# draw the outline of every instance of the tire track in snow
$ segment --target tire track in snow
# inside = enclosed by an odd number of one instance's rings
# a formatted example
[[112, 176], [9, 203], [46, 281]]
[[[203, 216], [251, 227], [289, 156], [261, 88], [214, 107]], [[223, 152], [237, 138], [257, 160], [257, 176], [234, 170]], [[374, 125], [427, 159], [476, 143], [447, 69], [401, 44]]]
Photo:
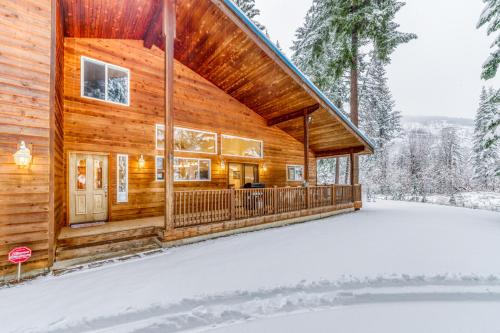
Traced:
[[342, 281], [323, 281], [310, 283], [302, 282], [294, 286], [282, 287], [252, 291], [238, 291], [183, 300], [177, 303], [161, 305], [155, 305], [143, 310], [126, 312], [109, 317], [86, 319], [74, 326], [61, 327], [62, 323], [54, 323], [52, 332], [60, 333], [73, 332], [163, 332], [196, 331], [243, 321], [281, 315], [326, 309], [334, 307], [362, 304], [398, 302], [500, 302], [500, 278], [493, 276], [486, 277], [472, 276], [454, 276], [438, 275], [433, 277], [401, 275], [403, 276], [382, 277], [371, 279], [361, 279], [347, 278]]

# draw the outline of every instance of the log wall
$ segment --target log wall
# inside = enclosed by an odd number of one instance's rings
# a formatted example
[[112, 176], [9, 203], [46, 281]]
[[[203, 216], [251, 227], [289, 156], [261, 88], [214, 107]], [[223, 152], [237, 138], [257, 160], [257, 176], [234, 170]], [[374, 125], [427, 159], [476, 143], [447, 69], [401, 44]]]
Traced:
[[[48, 267], [48, 245], [50, 198], [50, 99], [51, 51], [51, 0], [34, 1], [2, 0], [0, 7], [0, 192], [0, 276], [14, 272], [16, 267], [6, 261], [8, 251], [15, 246], [25, 245], [33, 249], [33, 255], [30, 261], [24, 265], [24, 270]], [[33, 163], [29, 169], [20, 169], [15, 165], [13, 156], [21, 139], [32, 146]]]
[[[163, 153], [155, 149], [155, 124], [164, 123], [164, 52], [157, 48], [149, 49], [143, 47], [142, 41], [123, 40], [66, 38], [64, 53], [64, 153], [66, 161], [69, 151], [83, 151], [104, 152], [110, 154], [110, 220], [114, 221], [141, 217], [162, 215], [164, 208], [164, 183], [154, 180], [154, 157]], [[286, 164], [303, 164], [303, 145], [280, 129], [267, 126], [264, 119], [199, 75], [176, 61], [174, 68], [174, 123], [178, 126], [264, 140], [264, 159], [223, 158], [227, 164], [232, 161], [260, 164], [260, 181], [269, 186], [299, 186], [298, 182], [286, 183]], [[80, 56], [85, 56], [130, 69], [130, 106], [123, 106], [80, 97]], [[175, 189], [227, 188], [227, 169], [220, 168], [220, 156], [201, 154], [175, 153], [181, 157], [199, 157], [212, 159], [211, 182], [175, 182]], [[116, 203], [116, 157], [118, 153], [129, 154], [129, 202], [125, 203]], [[310, 155], [310, 181], [314, 185], [316, 176], [314, 155]], [[141, 153], [146, 158], [146, 167], [139, 170], [137, 161]]]

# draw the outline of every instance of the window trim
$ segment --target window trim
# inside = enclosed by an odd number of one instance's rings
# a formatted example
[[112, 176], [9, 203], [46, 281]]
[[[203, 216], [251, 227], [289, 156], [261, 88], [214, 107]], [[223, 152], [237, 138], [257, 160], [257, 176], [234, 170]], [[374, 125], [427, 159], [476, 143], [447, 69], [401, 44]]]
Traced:
[[[167, 172], [165, 166], [165, 156], [163, 155], [155, 155], [155, 181], [160, 182], [165, 182], [167, 176]], [[163, 163], [164, 179], [158, 179], [158, 158], [163, 158]]]
[[[116, 202], [119, 203], [128, 203], [129, 191], [129, 156], [126, 154], [117, 154], [116, 162], [117, 170], [116, 175], [117, 173], [117, 185], [116, 183], [117, 189]], [[120, 192], [119, 190], [119, 186], [120, 176], [119, 172], [120, 164], [119, 166], [120, 157], [124, 157], [126, 162], [126, 170], [125, 174], [127, 186], [126, 184], [126, 192]], [[125, 198], [124, 199], [120, 199], [120, 193], [124, 194]]]
[[[238, 157], [242, 158], [263, 159], [264, 157], [264, 144], [263, 140], [254, 139], [243, 137], [236, 136], [232, 135], [221, 134], [221, 155], [223, 156]], [[241, 139], [247, 141], [259, 142], [260, 143], [261, 151], [261, 157], [245, 156], [230, 154], [224, 154], [223, 151], [223, 138], [234, 138]]]
[[167, 144], [166, 140], [165, 125], [163, 124], [157, 124], [159, 123], [155, 124], [155, 144], [156, 150], [164, 151], [165, 149], [165, 147], [159, 147], [158, 144], [158, 128], [163, 128], [164, 133], [164, 137], [165, 145]]
[[[211, 166], [212, 160], [208, 158], [201, 158], [181, 157], [174, 157], [174, 161], [173, 166], [174, 172], [173, 176], [174, 178], [174, 182], [210, 182], [211, 180], [211, 174], [212, 168]], [[208, 168], [209, 166], [208, 174], [209, 178], [207, 179], [202, 179], [186, 180], [182, 179], [176, 180], [175, 177], [175, 161], [176, 159], [187, 160], [191, 160], [204, 161], [208, 161]], [[198, 162], [198, 177], [200, 174], [200, 166]]]
[[[176, 126], [174, 126], [174, 151], [176, 152], [189, 153], [201, 154], [216, 155], [218, 154], [218, 135], [216, 132], [212, 132], [203, 130], [199, 130], [188, 128]], [[186, 130], [194, 132], [207, 134], [211, 134], [215, 136], [215, 152], [203, 152], [199, 151], [179, 150], [175, 149], [175, 130], [177, 129]]]
[[[125, 106], [129, 107], [131, 98], [130, 94], [130, 90], [131, 74], [129, 69], [116, 65], [95, 59], [85, 56], [81, 56], [80, 79], [80, 96], [83, 98], [99, 101], [107, 103], [111, 103], [116, 105]], [[105, 98], [101, 99], [93, 97], [85, 96], [84, 91], [84, 67], [85, 61], [96, 63], [94, 64], [104, 65], [105, 69]], [[127, 95], [127, 103], [121, 103], [109, 100], [108, 99], [108, 67], [114, 68], [114, 69], [126, 72], [127, 74], [128, 83], [127, 88], [128, 88]]]
[[[304, 181], [304, 165], [292, 164], [287, 164], [286, 166], [287, 182], [297, 182]], [[302, 170], [302, 175], [301, 179], [297, 180], [294, 180], [290, 179], [289, 168], [290, 167], [300, 167]]]

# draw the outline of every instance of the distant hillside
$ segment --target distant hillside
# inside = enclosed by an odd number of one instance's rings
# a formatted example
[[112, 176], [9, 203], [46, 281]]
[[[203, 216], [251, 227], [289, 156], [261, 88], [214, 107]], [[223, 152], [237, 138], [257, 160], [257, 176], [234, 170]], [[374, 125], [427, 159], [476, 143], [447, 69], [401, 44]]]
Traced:
[[402, 119], [403, 124], [410, 123], [419, 123], [423, 125], [432, 125], [438, 123], [453, 125], [464, 127], [473, 127], [474, 123], [473, 119], [465, 118], [446, 117], [432, 116], [404, 116]]

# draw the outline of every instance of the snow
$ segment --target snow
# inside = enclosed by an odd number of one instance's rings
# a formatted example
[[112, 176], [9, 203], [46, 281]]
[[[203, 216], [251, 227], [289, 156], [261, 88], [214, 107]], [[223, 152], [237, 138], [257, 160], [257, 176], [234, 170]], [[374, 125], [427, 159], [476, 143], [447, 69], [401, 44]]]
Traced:
[[[452, 316], [466, 312], [467, 306], [477, 309], [477, 320], [483, 312], [497, 310], [500, 299], [500, 265], [495, 261], [500, 249], [500, 214], [495, 212], [417, 203], [380, 201], [368, 205], [359, 212], [292, 226], [234, 236], [166, 250], [159, 254], [66, 274], [58, 277], [45, 277], [13, 287], [0, 289], [0, 320], [2, 332], [131, 332], [136, 331], [157, 332], [201, 331], [255, 319], [263, 320], [247, 325], [279, 325], [284, 321], [275, 316], [283, 316], [299, 322], [301, 317], [315, 318], [311, 311], [326, 311], [325, 325], [346, 325], [359, 308], [370, 307], [389, 316], [391, 307], [403, 309], [395, 303], [409, 303], [407, 313], [400, 318], [410, 317], [411, 307], [423, 306], [422, 302], [438, 302]], [[367, 308], [359, 312], [361, 317], [372, 316]], [[339, 320], [338, 324], [326, 318], [336, 313]], [[425, 317], [425, 313], [408, 319], [417, 322]], [[464, 302], [464, 307], [453, 309], [452, 304]], [[452, 302], [449, 308], [443, 302]], [[471, 301], [480, 303], [474, 307]]]
[[500, 327], [500, 318], [498, 314], [500, 310], [500, 303], [492, 303], [488, 304], [477, 302], [464, 303], [436, 302], [423, 302], [419, 303], [396, 303], [369, 305], [358, 305], [341, 309], [337, 308], [322, 311], [318, 311], [285, 316], [274, 317], [256, 321], [250, 321], [237, 325], [218, 328], [208, 331], [212, 333], [250, 333], [257, 332], [264, 333], [285, 332], [290, 333], [305, 332], [326, 333], [335, 332], [337, 327], [341, 327], [350, 333], [382, 332], [431, 333], [453, 332], [458, 333], [483, 332], [499, 332], [494, 329]]

